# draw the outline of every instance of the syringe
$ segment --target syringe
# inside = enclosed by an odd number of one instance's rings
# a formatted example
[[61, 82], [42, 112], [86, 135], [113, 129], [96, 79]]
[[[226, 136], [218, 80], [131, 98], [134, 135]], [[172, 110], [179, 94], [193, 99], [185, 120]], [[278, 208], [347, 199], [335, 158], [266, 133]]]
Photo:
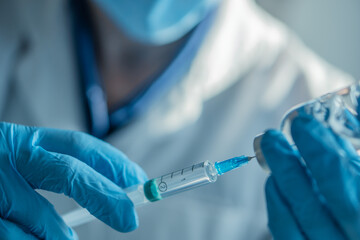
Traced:
[[[184, 168], [180, 170], [169, 173], [160, 177], [149, 180], [143, 184], [131, 186], [125, 189], [124, 190], [129, 198], [133, 203], [135, 207], [141, 206], [151, 202], [159, 201], [170, 196], [196, 187], [215, 182], [217, 180], [217, 176], [239, 167], [249, 162], [254, 157], [240, 156], [219, 162], [214, 163], [207, 161], [196, 164], [190, 167]], [[73, 227], [89, 222], [95, 219], [95, 217], [89, 213], [86, 209], [82, 208], [73, 211], [62, 216], [64, 221], [68, 226]]]

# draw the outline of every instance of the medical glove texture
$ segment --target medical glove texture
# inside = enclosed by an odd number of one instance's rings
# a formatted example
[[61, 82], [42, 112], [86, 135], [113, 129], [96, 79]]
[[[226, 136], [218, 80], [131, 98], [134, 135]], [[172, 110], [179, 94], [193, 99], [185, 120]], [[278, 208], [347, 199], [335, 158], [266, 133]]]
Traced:
[[352, 145], [347, 141], [336, 135], [329, 129], [310, 116], [302, 115], [292, 121], [291, 132], [296, 148], [290, 145], [281, 132], [274, 130], [267, 131], [263, 137], [261, 144], [262, 151], [271, 170], [271, 175], [268, 180], [265, 189], [266, 193], [269, 222], [270, 229], [275, 239], [360, 239], [360, 159]]
[[76, 200], [81, 206], [86, 208], [95, 216], [118, 231], [126, 232], [135, 229], [138, 224], [136, 213], [132, 203], [121, 189], [147, 180], [146, 175], [140, 167], [131, 161], [122, 153], [110, 145], [89, 135], [79, 132], [51, 129], [30, 127], [7, 123], [0, 123], [0, 191], [1, 195], [0, 214], [0, 236], [6, 236], [6, 239], [77, 239], [76, 234], [66, 225], [50, 203], [33, 189], [42, 189], [58, 193], [62, 193]]

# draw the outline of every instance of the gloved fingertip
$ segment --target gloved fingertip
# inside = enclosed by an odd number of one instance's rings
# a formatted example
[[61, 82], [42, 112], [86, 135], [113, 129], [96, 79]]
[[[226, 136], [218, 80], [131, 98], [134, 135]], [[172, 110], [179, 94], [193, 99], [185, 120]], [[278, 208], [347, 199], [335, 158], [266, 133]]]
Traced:
[[116, 230], [122, 232], [129, 232], [134, 230], [138, 227], [139, 223], [138, 218], [133, 202], [125, 195], [119, 195], [115, 200], [115, 201], [108, 204], [107, 208], [111, 208], [103, 212], [111, 212], [110, 214], [106, 214], [98, 217], [103, 221], [110, 226]]
[[133, 219], [132, 217], [133, 221], [129, 221], [124, 228], [123, 232], [129, 232], [133, 231], [137, 229], [139, 225], [139, 222], [138, 217], [135, 211], [134, 211], [135, 213]]
[[289, 143], [284, 135], [280, 131], [276, 130], [269, 130], [265, 132], [265, 133], [261, 141], [261, 149], [264, 156], [269, 167], [274, 174], [279, 170], [278, 168], [283, 165], [283, 159], [289, 159], [289, 156], [293, 157], [296, 153], [293, 148]]
[[284, 135], [280, 131], [271, 129], [266, 131], [261, 141], [261, 148], [263, 152], [272, 152], [276, 149], [274, 148], [283, 149], [292, 149], [290, 145]]
[[266, 149], [270, 147], [271, 148], [275, 140], [281, 138], [283, 134], [279, 131], [274, 129], [270, 129], [266, 131], [265, 132], [262, 137], [260, 145], [262, 150]]
[[327, 127], [313, 117], [302, 117], [302, 116], [294, 119], [292, 123], [291, 130], [291, 135], [298, 149], [305, 160], [307, 160], [304, 154], [307, 156], [304, 152], [309, 153], [309, 157], [313, 158], [312, 154], [322, 154], [322, 151], [327, 150], [333, 150], [338, 147], [338, 142], [335, 135], [330, 128]]
[[291, 125], [291, 135], [293, 136], [298, 134], [299, 133], [304, 132], [305, 129], [313, 129], [313, 128], [318, 126], [322, 126], [315, 118], [308, 115], [304, 115], [304, 114], [293, 119]]
[[265, 131], [264, 136], [265, 137], [275, 137], [279, 135], [283, 135], [282, 134], [279, 130], [273, 129], [269, 129]]
[[123, 215], [124, 216], [124, 220], [122, 222], [120, 228], [122, 229], [119, 231], [124, 232], [129, 232], [133, 231], [138, 228], [139, 223], [138, 216], [132, 202], [129, 203], [132, 205], [124, 208], [125, 211]]

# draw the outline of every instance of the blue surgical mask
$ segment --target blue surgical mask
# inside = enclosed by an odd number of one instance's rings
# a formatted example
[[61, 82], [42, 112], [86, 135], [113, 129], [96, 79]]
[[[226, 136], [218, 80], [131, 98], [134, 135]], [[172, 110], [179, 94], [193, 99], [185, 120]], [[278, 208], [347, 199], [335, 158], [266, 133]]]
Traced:
[[120, 28], [130, 37], [136, 40], [147, 44], [160, 45], [169, 43], [178, 40], [196, 26], [219, 1], [220, 0], [92, 0], [97, 3]]

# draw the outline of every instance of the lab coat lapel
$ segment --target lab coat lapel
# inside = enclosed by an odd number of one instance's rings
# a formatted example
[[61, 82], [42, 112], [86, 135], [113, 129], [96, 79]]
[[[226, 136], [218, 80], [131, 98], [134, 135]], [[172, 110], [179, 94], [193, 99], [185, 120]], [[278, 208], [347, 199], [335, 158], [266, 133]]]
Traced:
[[[13, 27], [18, 25], [18, 20], [14, 14], [15, 5], [14, 2], [2, 2], [0, 5], [0, 63], [0, 122], [3, 118], [3, 113], [6, 101], [6, 99], [8, 96], [9, 81], [12, 76], [12, 71], [16, 62], [17, 58], [17, 54], [19, 47], [20, 34], [17, 27]], [[11, 24], [7, 23], [11, 22]]]
[[[27, 30], [24, 36], [27, 40], [29, 44], [27, 52], [20, 56], [13, 68], [13, 73], [14, 79], [12, 84], [16, 84], [16, 89], [10, 96], [12, 106], [6, 106], [9, 119], [17, 119], [19, 123], [32, 125], [33, 124], [39, 125], [45, 127], [52, 127], [79, 130], [85, 130], [84, 117], [84, 112], [81, 99], [81, 94], [72, 43], [70, 20], [69, 14], [65, 5], [68, 1], [46, 2], [38, 2], [32, 4], [40, 6], [29, 9], [21, 9], [22, 19], [21, 25], [24, 25]], [[11, 109], [22, 108], [26, 112], [22, 113]], [[39, 11], [38, 14], [29, 11]], [[46, 10], [47, 14], [42, 13]]]

